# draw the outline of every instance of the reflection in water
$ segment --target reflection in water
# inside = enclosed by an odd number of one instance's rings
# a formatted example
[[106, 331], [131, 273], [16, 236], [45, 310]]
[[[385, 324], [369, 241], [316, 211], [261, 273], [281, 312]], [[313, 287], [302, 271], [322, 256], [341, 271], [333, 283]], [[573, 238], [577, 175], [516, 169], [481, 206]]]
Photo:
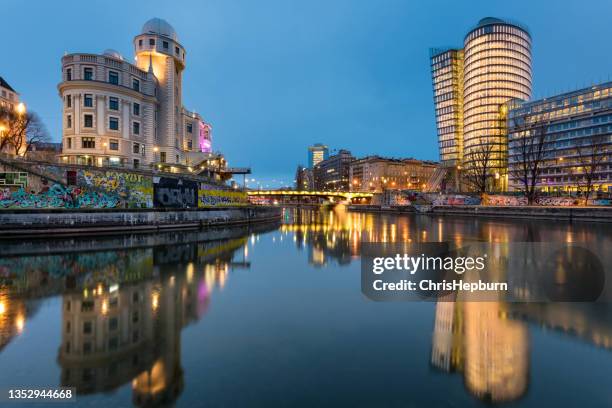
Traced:
[[[259, 244], [260, 233], [271, 228], [256, 230], [216, 231], [205, 236], [188, 232], [89, 239], [19, 243], [0, 246], [0, 322], [0, 352], [27, 328], [28, 320], [40, 310], [41, 299], [61, 295], [61, 342], [56, 356], [61, 370], [60, 385], [76, 387], [80, 396], [110, 392], [124, 385], [129, 386], [134, 406], [171, 405], [184, 390], [186, 381], [181, 362], [181, 332], [187, 326], [198, 321], [205, 315], [216, 292], [224, 287], [233, 269], [250, 266], [249, 260]], [[413, 356], [442, 371], [462, 376], [466, 391], [479, 399], [493, 403], [515, 401], [525, 396], [530, 384], [530, 349], [529, 332], [545, 325], [584, 343], [612, 350], [612, 310], [606, 305], [569, 303], [549, 304], [489, 302], [473, 303], [453, 299], [436, 304], [430, 355]], [[286, 210], [280, 231], [272, 237], [275, 246], [294, 245], [314, 267], [347, 266], [360, 258], [362, 242], [412, 242], [447, 241], [459, 245], [466, 242], [508, 242], [525, 241], [588, 242], [591, 248], [603, 249], [610, 246], [611, 235], [604, 226], [470, 219], [454, 219], [425, 216], [402, 216], [349, 213], [338, 207], [335, 211]], [[503, 274], [523, 266], [525, 259], [508, 259], [508, 254], [502, 251], [494, 256], [495, 273]], [[518, 275], [524, 293], [537, 291], [537, 283]], [[409, 309], [411, 305], [398, 303], [396, 307]]]

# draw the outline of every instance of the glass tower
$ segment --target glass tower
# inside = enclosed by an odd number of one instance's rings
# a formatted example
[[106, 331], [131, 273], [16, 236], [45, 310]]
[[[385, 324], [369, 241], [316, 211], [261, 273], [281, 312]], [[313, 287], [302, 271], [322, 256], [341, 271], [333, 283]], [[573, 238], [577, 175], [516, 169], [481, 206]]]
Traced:
[[504, 104], [512, 99], [529, 100], [532, 92], [531, 37], [527, 30], [516, 24], [490, 17], [479, 20], [478, 25], [469, 31], [464, 39], [464, 49], [432, 49], [430, 55], [440, 159], [445, 167], [459, 170], [462, 166], [467, 169], [482, 165], [483, 155], [487, 156], [488, 168], [496, 180], [501, 180], [497, 187], [507, 189], [507, 165], [508, 145]]
[[530, 34], [523, 28], [499, 19], [489, 17], [481, 20], [476, 27], [467, 34], [464, 41], [463, 121], [464, 165], [468, 168], [475, 165], [475, 161], [481, 160], [483, 154], [488, 154], [491, 160], [490, 167], [496, 174], [496, 178], [507, 173], [507, 135], [501, 105], [512, 99], [530, 100], [532, 89], [531, 44]]
[[431, 49], [430, 55], [437, 129], [440, 159], [442, 166], [449, 167], [458, 165], [462, 162], [463, 146], [463, 72], [464, 52], [460, 49]]

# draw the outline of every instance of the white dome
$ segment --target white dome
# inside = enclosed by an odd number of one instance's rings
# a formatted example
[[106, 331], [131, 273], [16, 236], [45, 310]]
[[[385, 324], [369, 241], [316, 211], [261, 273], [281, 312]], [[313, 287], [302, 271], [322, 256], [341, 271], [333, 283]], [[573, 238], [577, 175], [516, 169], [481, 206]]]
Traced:
[[112, 49], [106, 49], [105, 51], [104, 49], [103, 55], [111, 57], [118, 59], [123, 60], [123, 56], [117, 51]]
[[141, 34], [156, 34], [164, 36], [173, 39], [174, 41], [178, 41], [177, 35], [173, 27], [166, 21], [162, 19], [158, 18], [154, 18], [147, 21], [142, 27]]

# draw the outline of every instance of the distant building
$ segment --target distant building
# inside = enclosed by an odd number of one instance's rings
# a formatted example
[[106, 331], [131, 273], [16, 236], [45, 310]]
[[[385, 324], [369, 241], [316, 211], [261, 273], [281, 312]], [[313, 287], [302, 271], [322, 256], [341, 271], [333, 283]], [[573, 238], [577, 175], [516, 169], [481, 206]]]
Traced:
[[56, 162], [58, 158], [62, 151], [62, 143], [40, 142], [32, 144], [30, 150], [27, 155], [29, 160], [30, 159], [51, 162]]
[[438, 163], [427, 161], [423, 161], [410, 158], [406, 159], [398, 159], [386, 158], [378, 156], [369, 156], [351, 162], [349, 173], [350, 185], [351, 191], [362, 191], [381, 192], [385, 190], [422, 190], [426, 189], [426, 185], [438, 167]]
[[316, 165], [322, 161], [327, 159], [329, 156], [329, 150], [327, 146], [319, 143], [308, 148], [308, 165], [310, 169], [314, 169], [315, 165]]
[[349, 170], [351, 162], [355, 160], [350, 151], [342, 149], [336, 154], [331, 156], [315, 165], [313, 169], [315, 190], [328, 191], [349, 191]]
[[309, 168], [305, 168], [300, 165], [296, 172], [295, 185], [295, 189], [299, 191], [307, 191], [314, 190], [314, 183], [313, 170]]
[[430, 56], [441, 164], [453, 171], [478, 168], [484, 151], [488, 157], [491, 170], [496, 174], [492, 188], [502, 190], [507, 189], [507, 144], [505, 124], [500, 108], [502, 104], [516, 98], [527, 100], [531, 97], [532, 85], [531, 36], [526, 29], [517, 24], [496, 18], [488, 17], [482, 19], [465, 35], [463, 49], [433, 50]]
[[15, 109], [19, 102], [19, 94], [0, 76], [0, 107], [5, 107], [11, 109]]
[[140, 33], [134, 37], [135, 63], [131, 63], [116, 51], [106, 50], [102, 55], [82, 53], [69, 54], [62, 57], [62, 82], [57, 86], [63, 102], [63, 147], [62, 162], [100, 166], [124, 166], [128, 167], [153, 166], [174, 171], [199, 164], [211, 150], [210, 126], [197, 113], [187, 110], [183, 104], [183, 72], [186, 66], [186, 51], [179, 42], [175, 30], [166, 21], [155, 18], [145, 23]]
[[590, 161], [595, 160], [593, 184], [595, 191], [612, 192], [612, 113], [612, 81], [602, 84], [532, 102], [512, 101], [505, 105], [508, 113], [509, 165], [510, 187], [515, 189], [522, 188], [516, 176], [524, 157], [521, 151], [521, 140], [525, 137], [532, 138], [544, 126], [546, 132], [544, 161], [540, 164], [542, 170], [537, 182], [537, 188], [547, 192], [584, 190], [584, 167], [590, 170]]

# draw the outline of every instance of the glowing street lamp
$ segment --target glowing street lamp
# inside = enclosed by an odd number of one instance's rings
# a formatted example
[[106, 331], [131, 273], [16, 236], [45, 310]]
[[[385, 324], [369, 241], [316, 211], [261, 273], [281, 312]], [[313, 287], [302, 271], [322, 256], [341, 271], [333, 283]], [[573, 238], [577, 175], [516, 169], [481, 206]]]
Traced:
[[19, 115], [23, 115], [26, 111], [26, 107], [24, 103], [22, 102], [21, 102], [16, 106], [16, 110]]

